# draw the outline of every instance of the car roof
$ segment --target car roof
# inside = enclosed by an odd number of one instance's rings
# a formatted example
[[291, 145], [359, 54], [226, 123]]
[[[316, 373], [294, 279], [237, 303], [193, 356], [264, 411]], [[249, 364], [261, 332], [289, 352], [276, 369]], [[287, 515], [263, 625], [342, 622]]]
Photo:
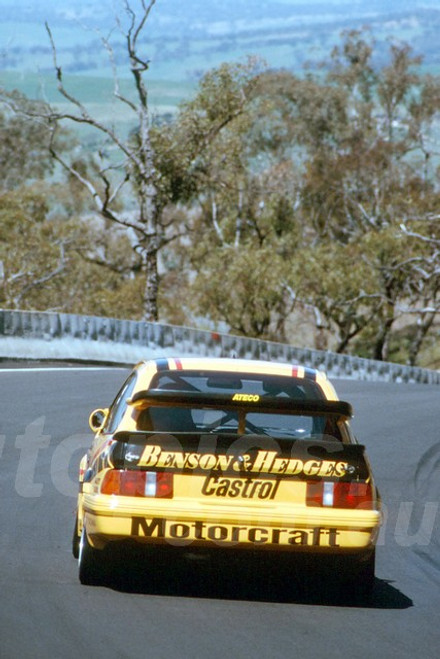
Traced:
[[323, 371], [299, 365], [282, 362], [248, 359], [242, 359], [211, 357], [166, 357], [140, 362], [136, 367], [140, 371], [139, 375], [144, 387], [148, 388], [149, 382], [156, 373], [171, 371], [202, 371], [282, 376], [287, 377], [294, 377], [300, 379], [309, 379], [315, 381], [322, 389], [326, 398], [337, 400], [336, 392]]
[[152, 360], [147, 360], [142, 363], [148, 365], [152, 363], [156, 365], [157, 372], [169, 370], [201, 370], [221, 372], [267, 374], [287, 376], [304, 377], [315, 379], [320, 371], [299, 365], [261, 360], [207, 357], [180, 357], [176, 358], [163, 358]]

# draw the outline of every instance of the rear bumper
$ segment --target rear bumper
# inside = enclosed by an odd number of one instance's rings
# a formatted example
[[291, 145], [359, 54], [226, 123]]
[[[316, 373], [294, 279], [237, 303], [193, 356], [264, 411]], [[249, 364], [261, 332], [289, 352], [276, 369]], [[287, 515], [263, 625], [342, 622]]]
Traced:
[[84, 495], [84, 520], [90, 543], [97, 548], [103, 548], [108, 542], [131, 540], [144, 544], [158, 544], [185, 548], [240, 549], [286, 552], [337, 553], [364, 552], [374, 548], [380, 526], [381, 516], [379, 511], [311, 508], [295, 506], [256, 507], [207, 505], [196, 502], [181, 501], [165, 502], [157, 499], [151, 500], [100, 495]]

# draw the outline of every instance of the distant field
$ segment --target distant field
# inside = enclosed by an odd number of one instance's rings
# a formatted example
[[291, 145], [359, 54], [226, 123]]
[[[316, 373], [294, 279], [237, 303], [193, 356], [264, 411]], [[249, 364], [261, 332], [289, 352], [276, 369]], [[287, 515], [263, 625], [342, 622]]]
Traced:
[[[113, 95], [113, 80], [107, 77], [98, 77], [83, 75], [68, 75], [65, 79], [65, 83], [69, 91], [80, 100], [88, 105], [92, 104], [103, 119], [130, 120], [130, 114], [127, 106], [117, 101]], [[54, 74], [19, 73], [8, 71], [0, 71], [0, 85], [9, 90], [16, 89], [32, 99], [43, 100], [59, 105], [66, 102], [57, 90], [57, 85]], [[186, 82], [179, 82], [151, 80], [148, 84], [150, 108], [153, 113], [164, 114], [169, 112], [174, 113], [179, 103], [190, 97], [196, 85]], [[123, 78], [120, 82], [121, 92], [129, 97], [133, 96], [133, 88], [129, 80]]]
[[[158, 2], [139, 45], [143, 55], [151, 61], [147, 77], [152, 112], [158, 114], [174, 113], [179, 103], [192, 95], [202, 74], [225, 61], [242, 61], [249, 55], [260, 56], [271, 68], [284, 68], [300, 74], [306, 62], [313, 65], [328, 60], [335, 45], [340, 44], [343, 30], [361, 29], [367, 24], [378, 44], [376, 62], [383, 66], [389, 47], [388, 38], [409, 43], [415, 53], [424, 56], [424, 70], [432, 74], [440, 74], [440, 50], [437, 43], [440, 30], [440, 0], [275, 0], [224, 0], [218, 3], [208, 3], [204, 0], [167, 0]], [[55, 42], [59, 61], [69, 88], [73, 94], [94, 108], [101, 118], [124, 123], [130, 128], [133, 121], [126, 106], [116, 102], [112, 95], [112, 72], [107, 53], [101, 41], [101, 34], [108, 35], [114, 26], [116, 2], [108, 0], [40, 0], [37, 4], [26, 0], [0, 0], [0, 85], [9, 90], [15, 88], [32, 98], [58, 103], [62, 101], [56, 89], [52, 49], [44, 23], [49, 22]], [[125, 47], [117, 29], [111, 35], [123, 92], [130, 94]]]
[[[174, 81], [195, 83], [203, 72], [225, 61], [237, 61], [249, 55], [258, 55], [265, 59], [270, 67], [301, 71], [305, 62], [317, 63], [328, 58], [333, 47], [340, 42], [343, 31], [369, 27], [379, 45], [379, 53], [384, 57], [388, 38], [408, 42], [417, 54], [421, 54], [431, 72], [440, 72], [440, 51], [438, 47], [438, 35], [440, 31], [440, 0], [306, 0], [223, 0], [217, 3], [208, 3], [204, 0], [168, 0], [157, 3], [140, 41], [143, 55], [151, 60], [150, 79], [167, 81], [173, 87]], [[98, 78], [109, 77], [111, 73], [107, 54], [101, 43], [101, 35], [108, 35], [115, 23], [115, 9], [119, 3], [108, 0], [41, 0], [34, 4], [25, 0], [0, 0], [1, 19], [0, 24], [0, 70], [47, 74], [53, 69], [52, 53], [44, 22], [49, 22], [56, 45], [60, 63], [65, 73]], [[113, 30], [111, 40], [122, 77], [127, 74], [124, 45], [118, 30]], [[179, 88], [175, 96], [182, 95]]]

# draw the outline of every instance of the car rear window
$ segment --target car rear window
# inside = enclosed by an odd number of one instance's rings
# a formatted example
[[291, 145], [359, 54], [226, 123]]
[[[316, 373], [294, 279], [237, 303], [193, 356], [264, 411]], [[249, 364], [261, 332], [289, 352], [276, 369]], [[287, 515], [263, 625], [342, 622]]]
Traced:
[[313, 414], [272, 413], [257, 411], [241, 411], [219, 408], [215, 409], [199, 407], [150, 406], [140, 412], [137, 421], [137, 430], [173, 433], [182, 432], [244, 434], [266, 435], [276, 438], [330, 440], [342, 440], [341, 434], [337, 421], [333, 416], [322, 414]]

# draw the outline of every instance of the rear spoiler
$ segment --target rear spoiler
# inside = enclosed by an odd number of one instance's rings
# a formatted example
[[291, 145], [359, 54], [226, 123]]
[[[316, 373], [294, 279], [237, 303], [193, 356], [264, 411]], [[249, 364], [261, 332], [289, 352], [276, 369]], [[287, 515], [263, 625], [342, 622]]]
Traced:
[[345, 401], [321, 400], [309, 400], [293, 399], [286, 397], [261, 396], [257, 394], [237, 393], [221, 393], [187, 392], [168, 390], [153, 389], [137, 392], [127, 403], [135, 407], [160, 406], [189, 407], [199, 407], [215, 409], [221, 408], [230, 410], [239, 409], [254, 410], [259, 412], [303, 414], [310, 415], [332, 415], [348, 419], [352, 417], [353, 413], [351, 404]]

